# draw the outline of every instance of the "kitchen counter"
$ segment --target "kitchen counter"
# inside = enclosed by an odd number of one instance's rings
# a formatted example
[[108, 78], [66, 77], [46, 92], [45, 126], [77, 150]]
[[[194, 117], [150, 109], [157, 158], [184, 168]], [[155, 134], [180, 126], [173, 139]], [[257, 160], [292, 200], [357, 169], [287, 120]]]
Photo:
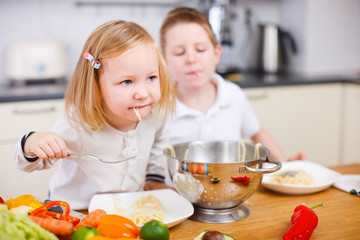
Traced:
[[269, 87], [300, 85], [319, 84], [334, 83], [347, 83], [360, 84], [360, 75], [350, 75], [328, 76], [312, 76], [294, 75], [284, 74], [280, 75], [268, 74], [243, 74], [230, 74], [223, 76], [232, 81], [238, 85], [243, 88]]
[[4, 84], [0, 85], [0, 103], [9, 102], [23, 101], [40, 100], [59, 99], [63, 98], [66, 91], [67, 85], [66, 81], [62, 82], [50, 83], [27, 84], [17, 85]]
[[[347, 83], [360, 84], [360, 75], [338, 76], [331, 76], [313, 77], [297, 75], [266, 75], [245, 73], [247, 74], [227, 74], [225, 77], [232, 81], [243, 88], [247, 88], [268, 87], [313, 84], [336, 83]], [[64, 97], [68, 81], [62, 81], [64, 82], [21, 85], [0, 84], [0, 102], [28, 101], [33, 100], [60, 99]]]
[[[347, 239], [345, 240], [359, 239], [360, 233], [360, 197], [355, 196], [332, 187], [324, 191], [308, 195], [292, 196], [279, 194], [261, 187], [243, 204], [250, 209], [250, 215], [246, 218], [236, 222], [230, 223], [204, 223], [193, 221], [188, 219], [170, 229], [170, 240], [187, 239], [193, 239], [204, 230], [217, 230], [232, 236], [239, 240], [243, 239], [250, 240], [257, 239], [261, 240], [266, 239], [282, 239], [282, 235], [286, 232], [290, 225], [291, 216], [295, 207], [300, 204], [304, 204], [309, 207], [321, 203], [325, 203], [325, 206], [314, 209], [319, 219], [319, 223], [312, 236], [311, 240], [322, 239]], [[343, 174], [360, 174], [360, 164], [353, 164], [334, 167], [331, 168]]]

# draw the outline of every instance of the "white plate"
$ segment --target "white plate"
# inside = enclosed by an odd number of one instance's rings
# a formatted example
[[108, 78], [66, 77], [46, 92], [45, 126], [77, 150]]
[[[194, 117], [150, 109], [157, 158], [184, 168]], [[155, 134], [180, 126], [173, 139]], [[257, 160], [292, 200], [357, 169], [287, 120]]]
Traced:
[[308, 161], [291, 161], [282, 163], [281, 171], [286, 170], [303, 170], [308, 173], [312, 175], [315, 185], [301, 185], [289, 184], [275, 183], [271, 182], [271, 177], [276, 174], [278, 174], [277, 172], [263, 175], [262, 186], [274, 191], [282, 193], [291, 195], [295, 195], [308, 194], [318, 192], [324, 190], [328, 188], [342, 176], [341, 174], [337, 172], [316, 163]]
[[[164, 211], [166, 212], [167, 216], [166, 220], [162, 221], [167, 225], [168, 228], [175, 226], [189, 217], [193, 214], [194, 210], [193, 206], [190, 202], [174, 191], [170, 189], [162, 189], [158, 190], [147, 191], [137, 192], [112, 193], [106, 194], [97, 194], [93, 196], [90, 202], [88, 210], [90, 212], [97, 209], [102, 209], [108, 213], [115, 214], [114, 200], [120, 199], [120, 207], [127, 211], [123, 216], [127, 217], [133, 210], [132, 203], [138, 200], [142, 197], [146, 197], [151, 195], [157, 198], [161, 203]], [[142, 227], [142, 225], [138, 225], [138, 227]]]

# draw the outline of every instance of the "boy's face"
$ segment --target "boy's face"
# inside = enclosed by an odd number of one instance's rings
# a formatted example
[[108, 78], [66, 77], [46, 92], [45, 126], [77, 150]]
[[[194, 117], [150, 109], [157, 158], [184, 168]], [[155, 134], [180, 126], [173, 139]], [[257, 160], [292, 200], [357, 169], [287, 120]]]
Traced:
[[135, 47], [126, 51], [118, 56], [111, 58], [105, 58], [101, 60], [101, 67], [103, 71], [100, 75], [100, 88], [104, 104], [105, 112], [109, 118], [110, 124], [117, 129], [125, 131], [133, 128], [139, 119], [133, 108], [138, 108], [141, 118], [145, 118], [158, 102], [160, 98], [160, 86], [157, 54], [155, 49], [151, 46], [144, 44], [140, 44]]
[[180, 23], [170, 28], [165, 35], [166, 44], [165, 51], [165, 58], [169, 69], [177, 83], [177, 87], [194, 88], [198, 88], [209, 82], [212, 74], [213, 74], [220, 59], [221, 51], [221, 45], [214, 47], [207, 33], [201, 25], [194, 23]]

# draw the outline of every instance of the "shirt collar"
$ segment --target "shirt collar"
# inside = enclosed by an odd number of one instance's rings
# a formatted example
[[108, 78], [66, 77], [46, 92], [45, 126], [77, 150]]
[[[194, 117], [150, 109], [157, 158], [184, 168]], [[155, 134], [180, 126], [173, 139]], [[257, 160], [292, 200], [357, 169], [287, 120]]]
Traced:
[[219, 108], [227, 106], [231, 104], [232, 98], [230, 94], [226, 92], [226, 84], [225, 79], [218, 74], [216, 73], [214, 73], [211, 79], [216, 84], [217, 88], [217, 95], [216, 100], [214, 106], [218, 106]]
[[[226, 88], [225, 84], [226, 84], [225, 80], [219, 75], [215, 73], [214, 73], [211, 78], [211, 79], [215, 84], [217, 88], [216, 99], [214, 105], [210, 108], [221, 108], [231, 104], [231, 97], [226, 92]], [[176, 100], [176, 117], [180, 117], [188, 115], [197, 116], [203, 115], [203, 113], [197, 110], [188, 107], [183, 103], [177, 99]]]

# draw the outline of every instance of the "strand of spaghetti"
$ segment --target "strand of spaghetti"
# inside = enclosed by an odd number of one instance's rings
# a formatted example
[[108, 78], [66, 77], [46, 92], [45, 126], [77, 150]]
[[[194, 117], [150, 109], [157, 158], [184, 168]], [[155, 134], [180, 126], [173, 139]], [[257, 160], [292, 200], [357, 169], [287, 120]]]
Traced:
[[170, 153], [170, 155], [172, 158], [176, 158], [175, 150], [174, 150], [173, 146], [169, 145], [170, 146], [167, 146], [163, 149], [168, 149]]
[[113, 204], [114, 206], [114, 210], [112, 212], [120, 215], [124, 215], [126, 211], [121, 207], [121, 200], [119, 199], [115, 199]]
[[188, 160], [189, 149], [186, 149], [184, 155], [184, 160]]
[[245, 153], [246, 151], [244, 142], [242, 141], [243, 140], [239, 141], [238, 145], [238, 149], [239, 161], [241, 162], [245, 161]]
[[161, 203], [158, 199], [151, 195], [150, 195], [146, 197], [142, 197], [138, 200], [133, 203], [132, 206], [134, 209], [133, 213], [129, 216], [130, 219], [134, 221], [137, 225], [142, 225], [151, 220], [157, 220], [164, 221], [166, 218], [166, 214], [163, 210]]
[[139, 120], [140, 122], [142, 120], [141, 116], [137, 107], [136, 108], [134, 107], [133, 109], [135, 113]]
[[259, 152], [261, 145], [261, 143], [256, 143], [255, 148], [254, 155], [254, 159], [259, 159], [260, 157], [260, 152]]
[[[170, 145], [163, 148], [165, 149], [162, 150], [166, 150], [167, 149], [169, 151], [170, 157], [175, 158], [176, 158], [175, 150], [174, 150], [173, 146]], [[166, 157], [164, 153], [162, 156], [162, 165], [165, 169], [166, 163]]]

